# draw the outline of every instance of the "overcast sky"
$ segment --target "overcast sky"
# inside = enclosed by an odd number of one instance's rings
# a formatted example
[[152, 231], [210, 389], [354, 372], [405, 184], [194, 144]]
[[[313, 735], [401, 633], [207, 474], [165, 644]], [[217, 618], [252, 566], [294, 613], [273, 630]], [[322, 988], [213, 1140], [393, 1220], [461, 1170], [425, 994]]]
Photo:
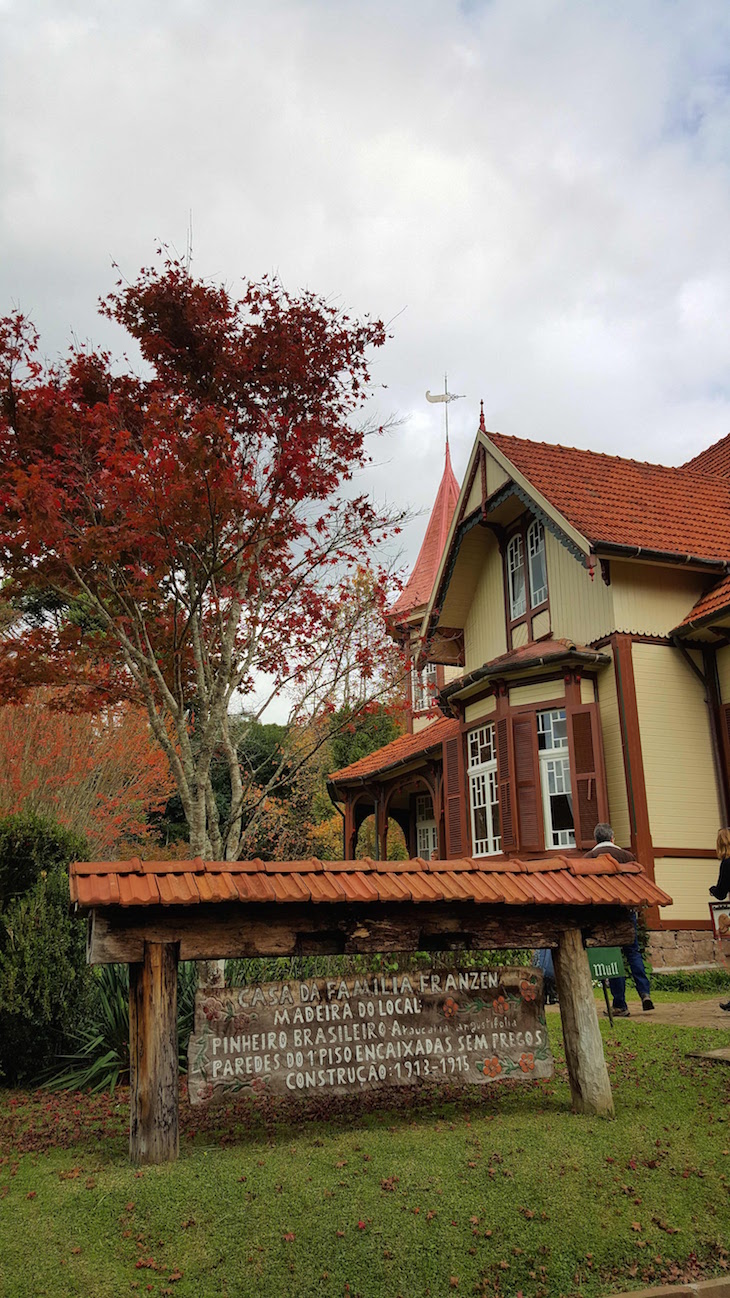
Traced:
[[[378, 409], [407, 421], [376, 449], [375, 491], [419, 508], [430, 507], [443, 465], [443, 407], [426, 405], [424, 392], [440, 390], [447, 369], [451, 389], [467, 397], [450, 407], [456, 476], [464, 470], [484, 398], [487, 427], [509, 433], [677, 464], [730, 430], [730, 4], [725, 0], [349, 0], [104, 0], [0, 0], [0, 313], [17, 304], [34, 317], [49, 357], [63, 351], [72, 333], [123, 351], [123, 337], [96, 316], [96, 298], [113, 286], [112, 259], [129, 278], [152, 258], [157, 239], [184, 251], [192, 210], [194, 271], [229, 283], [275, 270], [289, 289], [312, 288], [353, 310], [392, 320], [392, 340], [377, 358]], [[415, 556], [425, 526], [423, 517], [407, 530], [405, 558]]]

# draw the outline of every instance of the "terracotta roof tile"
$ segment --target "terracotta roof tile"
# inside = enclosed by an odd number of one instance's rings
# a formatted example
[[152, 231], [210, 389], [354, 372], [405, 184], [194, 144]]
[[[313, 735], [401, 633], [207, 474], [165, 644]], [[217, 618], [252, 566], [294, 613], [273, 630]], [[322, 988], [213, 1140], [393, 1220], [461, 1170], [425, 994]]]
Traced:
[[697, 471], [698, 457], [682, 468], [651, 464], [585, 450], [536, 442], [492, 432], [487, 437], [546, 499], [592, 544], [606, 542], [674, 554], [721, 560], [730, 558], [730, 548], [721, 520], [730, 508], [730, 479]]
[[259, 871], [251, 874], [235, 873], [231, 875], [242, 902], [267, 902], [276, 900], [276, 895], [272, 881]]
[[714, 616], [720, 614], [727, 616], [730, 611], [730, 575], [728, 575], [699, 598], [692, 608], [675, 630], [682, 628], [688, 628], [712, 621]]
[[389, 611], [388, 620], [396, 624], [405, 620], [415, 609], [428, 603], [447, 538], [459, 495], [459, 485], [452, 469], [449, 448], [447, 443], [444, 470], [423, 541], [413, 569], [403, 590]]
[[337, 783], [360, 779], [377, 772], [406, 763], [459, 734], [459, 723], [457, 719], [439, 718], [417, 733], [403, 735], [369, 755], [335, 772], [328, 777], [333, 783]]
[[682, 469], [692, 472], [711, 475], [730, 476], [730, 433], [682, 465]]
[[667, 905], [672, 900], [648, 878], [638, 863], [621, 864], [607, 854], [594, 858], [556, 855], [538, 860], [487, 857], [425, 862], [420, 859], [396, 862], [381, 862], [370, 859], [353, 862], [322, 862], [315, 858], [296, 862], [249, 862], [136, 862], [136, 870], [127, 862], [73, 863], [70, 871], [71, 899], [87, 909], [119, 907], [188, 906], [199, 904], [318, 903], [397, 904], [410, 901], [427, 904], [442, 900], [492, 905]]

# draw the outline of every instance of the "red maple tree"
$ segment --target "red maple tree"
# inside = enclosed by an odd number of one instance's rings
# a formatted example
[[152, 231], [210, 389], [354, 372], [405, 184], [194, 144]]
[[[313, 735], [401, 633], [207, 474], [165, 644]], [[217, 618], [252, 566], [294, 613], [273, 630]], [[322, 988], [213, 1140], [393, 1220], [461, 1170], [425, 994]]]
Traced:
[[[386, 340], [380, 321], [356, 321], [309, 292], [291, 297], [274, 278], [245, 284], [241, 297], [195, 278], [181, 262], [167, 258], [103, 300], [102, 312], [123, 326], [139, 345], [147, 373], [119, 372], [108, 353], [74, 348], [63, 366], [43, 367], [38, 358], [38, 339], [29, 321], [17, 312], [0, 322], [0, 561], [7, 579], [4, 593], [19, 615], [1, 639], [0, 698], [18, 701], [33, 684], [63, 684], [65, 705], [90, 710], [122, 697], [142, 705], [176, 781], [196, 855], [237, 856], [244, 796], [238, 755], [228, 730], [231, 707], [247, 707], [262, 677], [274, 693], [292, 689], [296, 715], [309, 719], [334, 703], [341, 644], [356, 645], [356, 667], [364, 680], [377, 681], [383, 641], [379, 633], [353, 634], [365, 621], [378, 626], [386, 598], [386, 574], [373, 560], [373, 546], [400, 519], [356, 492], [352, 478], [367, 462], [367, 428], [359, 414], [371, 388], [367, 354]], [[222, 825], [209, 776], [215, 751], [225, 753], [233, 791], [231, 811]]]

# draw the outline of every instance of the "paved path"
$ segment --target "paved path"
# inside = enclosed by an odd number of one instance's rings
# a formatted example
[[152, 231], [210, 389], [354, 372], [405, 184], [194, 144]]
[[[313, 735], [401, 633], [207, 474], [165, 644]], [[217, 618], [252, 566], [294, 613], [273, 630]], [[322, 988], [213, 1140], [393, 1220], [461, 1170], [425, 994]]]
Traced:
[[[648, 1025], [652, 1023], [692, 1027], [710, 1027], [730, 1031], [730, 1013], [719, 1008], [721, 1002], [726, 1003], [730, 998], [730, 992], [724, 991], [705, 999], [690, 1001], [657, 1003], [653, 1011], [643, 1012], [639, 1000], [629, 998], [627, 1003], [631, 1014], [631, 1020]], [[605, 1014], [605, 1004], [597, 999], [596, 1003], [599, 1014]], [[615, 1018], [614, 1023], [617, 1028], [628, 1020]], [[548, 1012], [557, 1011], [559, 1006], [547, 1006]]]

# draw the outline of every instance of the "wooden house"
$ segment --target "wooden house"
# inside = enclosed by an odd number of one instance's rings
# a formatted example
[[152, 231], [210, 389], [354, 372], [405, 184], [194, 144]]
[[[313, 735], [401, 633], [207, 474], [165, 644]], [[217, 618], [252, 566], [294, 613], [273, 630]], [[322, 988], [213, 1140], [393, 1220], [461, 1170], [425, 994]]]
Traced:
[[353, 859], [360, 823], [375, 812], [379, 856], [385, 856], [389, 820], [403, 826], [411, 856], [449, 858], [585, 853], [598, 820], [612, 823], [617, 843], [630, 847], [655, 882], [673, 897], [673, 906], [647, 913], [654, 967], [710, 963], [715, 955], [708, 913], [708, 888], [716, 879], [715, 839], [730, 814], [730, 435], [679, 468], [652, 464], [487, 432], [482, 419], [460, 491], [448, 460], [412, 579], [391, 611], [392, 633], [406, 645], [412, 660], [409, 733], [330, 777], [331, 794], [345, 811], [345, 858]]

